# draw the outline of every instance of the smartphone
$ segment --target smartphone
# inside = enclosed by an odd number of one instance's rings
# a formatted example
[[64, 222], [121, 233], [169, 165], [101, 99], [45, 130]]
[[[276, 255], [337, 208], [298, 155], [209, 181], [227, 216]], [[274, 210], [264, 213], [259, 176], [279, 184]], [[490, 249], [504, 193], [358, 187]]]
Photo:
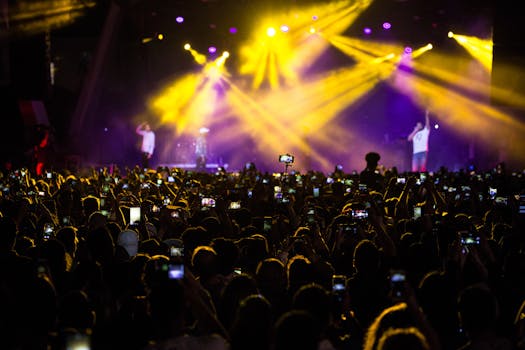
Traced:
[[173, 257], [182, 257], [183, 255], [183, 248], [181, 247], [170, 246], [170, 256]]
[[132, 225], [138, 225], [140, 221], [141, 217], [141, 208], [139, 207], [130, 207], [129, 210], [129, 224]]
[[398, 177], [396, 181], [397, 184], [405, 184], [406, 182], [406, 178], [402, 177]]
[[495, 199], [495, 198], [497, 194], [498, 193], [497, 188], [492, 188], [490, 186], [488, 192], [490, 199]]
[[313, 190], [313, 197], [317, 197], [315, 198], [319, 197], [320, 193], [320, 189], [318, 187], [314, 187]]
[[368, 193], [367, 185], [365, 184], [360, 183], [358, 186], [359, 192], [364, 193]]
[[346, 223], [342, 223], [344, 224], [339, 224], [341, 231], [347, 234], [356, 234], [357, 232], [357, 226], [356, 224]]
[[503, 206], [507, 206], [508, 204], [508, 198], [506, 197], [495, 197], [494, 200], [495, 203]]
[[270, 216], [265, 216], [263, 219], [263, 231], [264, 233], [268, 233], [271, 232], [272, 228], [272, 224], [273, 218]]
[[215, 207], [216, 204], [215, 199], [208, 197], [203, 197], [201, 200], [201, 206], [204, 208], [211, 208]]
[[294, 161], [294, 156], [287, 154], [281, 154], [283, 155], [279, 155], [279, 162], [284, 163], [293, 163]]
[[184, 265], [182, 264], [168, 264], [168, 278], [171, 279], [182, 279], [184, 276]]
[[332, 293], [335, 297], [337, 301], [339, 303], [343, 301], [346, 288], [346, 277], [343, 275], [333, 275], [332, 278]]
[[359, 220], [363, 220], [368, 218], [368, 210], [364, 209], [355, 209], [353, 210], [352, 211], [352, 217], [355, 219]]
[[167, 180], [170, 184], [171, 183], [175, 182], [175, 180], [173, 176], [168, 176]]
[[64, 216], [62, 220], [62, 224], [65, 225], [70, 225], [71, 223], [71, 217], [69, 216]]
[[422, 213], [422, 208], [419, 206], [415, 206], [413, 209], [413, 219], [417, 219], [421, 217]]
[[154, 204], [153, 203], [151, 210], [153, 213], [157, 213], [160, 212], [160, 207]]
[[45, 196], [45, 192], [43, 191], [39, 191], [38, 194], [39, 196], [44, 197]]
[[47, 179], [52, 179], [53, 178], [53, 174], [51, 172], [47, 172], [46, 175]]
[[78, 333], [75, 333], [66, 335], [65, 342], [65, 350], [90, 350], [91, 348], [91, 338], [89, 334], [76, 332]]
[[43, 231], [44, 229], [43, 235], [43, 239], [47, 240], [48, 239], [51, 237], [54, 231], [54, 225], [51, 223], [45, 223], [44, 226]]
[[233, 270], [236, 275], [238, 275], [242, 274], [242, 269], [239, 267], [235, 267], [237, 268], [233, 268], [235, 269]]
[[343, 275], [333, 275], [332, 278], [332, 292], [337, 293], [344, 292], [346, 288], [346, 277]]
[[521, 215], [525, 214], [525, 195], [521, 194], [523, 195], [520, 195], [519, 200], [518, 210], [518, 214], [522, 214]]
[[163, 180], [161, 179], [157, 179], [157, 186], [159, 186], [163, 184]]
[[232, 201], [234, 202], [230, 202], [229, 207], [229, 209], [236, 210], [236, 209], [240, 209], [241, 207], [241, 202], [239, 201]]
[[466, 230], [464, 230], [458, 232], [460, 240], [460, 242], [463, 246], [478, 245], [480, 244], [480, 237], [474, 232]]
[[313, 208], [309, 208], [307, 212], [307, 223], [310, 224], [315, 223], [316, 219], [315, 214], [315, 209]]
[[403, 270], [398, 270], [391, 270], [390, 273], [390, 283], [392, 295], [392, 297], [396, 299], [403, 298], [405, 294], [406, 272]]

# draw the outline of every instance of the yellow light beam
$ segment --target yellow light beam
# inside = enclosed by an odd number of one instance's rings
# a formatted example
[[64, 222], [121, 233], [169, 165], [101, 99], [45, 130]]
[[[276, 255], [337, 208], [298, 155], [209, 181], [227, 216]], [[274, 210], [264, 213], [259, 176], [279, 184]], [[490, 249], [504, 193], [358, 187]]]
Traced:
[[469, 36], [451, 33], [449, 36], [453, 39], [467, 51], [471, 56], [480, 61], [482, 65], [488, 72], [492, 71], [493, 44], [491, 39], [483, 39], [473, 36]]

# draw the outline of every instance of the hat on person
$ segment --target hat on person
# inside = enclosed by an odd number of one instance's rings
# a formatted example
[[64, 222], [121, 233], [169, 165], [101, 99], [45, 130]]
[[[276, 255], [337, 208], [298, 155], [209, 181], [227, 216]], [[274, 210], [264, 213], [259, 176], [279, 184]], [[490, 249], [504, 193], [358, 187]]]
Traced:
[[121, 246], [126, 250], [130, 257], [134, 256], [138, 253], [139, 241], [139, 236], [137, 232], [133, 230], [127, 229], [119, 233], [118, 238], [117, 244]]

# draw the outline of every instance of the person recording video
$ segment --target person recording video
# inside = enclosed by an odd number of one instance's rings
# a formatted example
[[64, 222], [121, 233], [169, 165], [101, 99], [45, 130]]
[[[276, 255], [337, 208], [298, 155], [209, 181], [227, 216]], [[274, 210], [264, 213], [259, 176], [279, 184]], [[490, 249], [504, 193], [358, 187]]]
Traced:
[[138, 125], [136, 129], [136, 133], [142, 136], [141, 153], [142, 151], [142, 165], [143, 169], [149, 168], [149, 161], [153, 154], [155, 146], [155, 133], [151, 129], [149, 123], [144, 122]]

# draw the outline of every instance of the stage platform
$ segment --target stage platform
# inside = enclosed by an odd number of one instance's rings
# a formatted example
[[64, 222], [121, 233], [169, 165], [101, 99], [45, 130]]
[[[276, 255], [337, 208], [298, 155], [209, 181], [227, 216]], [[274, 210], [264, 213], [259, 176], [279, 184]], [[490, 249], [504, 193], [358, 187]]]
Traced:
[[[169, 163], [164, 164], [159, 164], [158, 167], [179, 168], [188, 170], [195, 169], [196, 169], [196, 163]], [[228, 164], [210, 163], [206, 164], [206, 169], [210, 169], [215, 170], [220, 167], [223, 167], [224, 169], [228, 169]]]

